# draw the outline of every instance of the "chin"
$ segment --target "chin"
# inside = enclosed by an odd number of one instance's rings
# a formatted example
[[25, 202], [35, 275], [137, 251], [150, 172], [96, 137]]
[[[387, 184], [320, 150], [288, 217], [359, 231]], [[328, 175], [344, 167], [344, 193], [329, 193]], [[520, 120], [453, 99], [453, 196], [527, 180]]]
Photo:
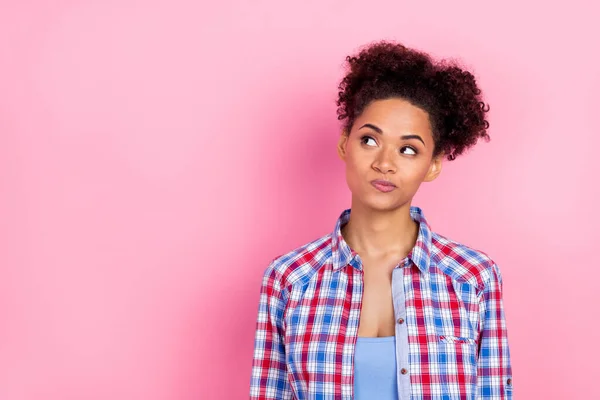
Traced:
[[355, 201], [363, 205], [363, 207], [382, 212], [387, 211], [393, 211], [399, 209], [407, 203], [408, 199], [399, 198], [398, 196], [390, 196], [390, 194], [380, 194], [376, 193], [378, 194], [365, 196], [364, 194], [361, 196], [354, 196]]

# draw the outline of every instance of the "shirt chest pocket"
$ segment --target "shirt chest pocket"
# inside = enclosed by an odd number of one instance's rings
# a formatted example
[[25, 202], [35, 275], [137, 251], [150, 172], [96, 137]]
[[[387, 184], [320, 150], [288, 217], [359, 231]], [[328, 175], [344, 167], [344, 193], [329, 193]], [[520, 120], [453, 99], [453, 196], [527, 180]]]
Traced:
[[458, 336], [440, 335], [435, 342], [429, 344], [429, 352], [428, 357], [430, 370], [434, 369], [439, 371], [440, 375], [445, 377], [439, 389], [444, 393], [448, 394], [448, 400], [461, 400], [466, 398], [471, 399], [475, 397], [478, 369], [478, 342], [472, 338]]

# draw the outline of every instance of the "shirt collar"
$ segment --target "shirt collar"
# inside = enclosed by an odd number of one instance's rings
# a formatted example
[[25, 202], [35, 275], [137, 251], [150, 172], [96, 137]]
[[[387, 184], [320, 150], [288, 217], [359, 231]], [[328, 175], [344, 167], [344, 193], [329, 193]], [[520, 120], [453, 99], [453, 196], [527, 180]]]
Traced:
[[[411, 260], [423, 274], [429, 269], [432, 241], [432, 232], [421, 208], [414, 206], [410, 206], [410, 216], [414, 221], [419, 223], [419, 233], [415, 245], [404, 261]], [[362, 266], [356, 252], [351, 249], [344, 239], [341, 233], [341, 228], [349, 221], [351, 209], [346, 209], [341, 214], [336, 223], [332, 236], [332, 254], [333, 270], [337, 271], [348, 265], [362, 271]]]

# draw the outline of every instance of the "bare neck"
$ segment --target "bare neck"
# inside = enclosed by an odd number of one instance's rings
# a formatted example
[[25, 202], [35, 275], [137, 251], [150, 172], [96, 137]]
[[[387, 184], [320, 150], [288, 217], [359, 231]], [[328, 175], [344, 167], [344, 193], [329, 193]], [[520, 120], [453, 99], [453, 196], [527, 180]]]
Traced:
[[418, 237], [419, 225], [410, 217], [410, 202], [394, 211], [380, 212], [353, 202], [348, 223], [342, 229], [342, 235], [350, 247], [362, 257], [384, 258], [391, 257], [403, 258], [412, 250]]

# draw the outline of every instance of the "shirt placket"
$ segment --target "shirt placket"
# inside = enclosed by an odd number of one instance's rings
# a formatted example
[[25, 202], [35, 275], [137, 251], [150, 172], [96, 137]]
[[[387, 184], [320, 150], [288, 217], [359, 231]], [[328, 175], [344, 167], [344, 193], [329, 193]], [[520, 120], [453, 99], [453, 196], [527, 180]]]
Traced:
[[395, 268], [392, 273], [392, 292], [395, 321], [396, 358], [397, 368], [397, 377], [399, 400], [410, 400], [410, 376], [408, 331], [406, 321], [406, 301], [404, 281], [405, 272], [405, 268], [410, 262], [407, 258], [402, 264]]

